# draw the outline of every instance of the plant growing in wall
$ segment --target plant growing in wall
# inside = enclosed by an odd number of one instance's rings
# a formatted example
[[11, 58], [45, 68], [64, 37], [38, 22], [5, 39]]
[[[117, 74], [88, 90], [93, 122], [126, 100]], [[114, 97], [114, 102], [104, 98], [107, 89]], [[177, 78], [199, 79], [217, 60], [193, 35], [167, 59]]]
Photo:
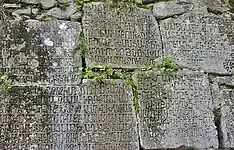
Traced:
[[179, 68], [178, 64], [176, 62], [175, 58], [173, 56], [169, 56], [165, 54], [163, 54], [162, 57], [162, 63], [158, 65], [158, 69], [162, 72], [170, 72], [177, 71]]
[[8, 75], [5, 73], [3, 73], [0, 77], [0, 83], [3, 89], [5, 90], [9, 90], [12, 86], [12, 84], [10, 80], [9, 79]]

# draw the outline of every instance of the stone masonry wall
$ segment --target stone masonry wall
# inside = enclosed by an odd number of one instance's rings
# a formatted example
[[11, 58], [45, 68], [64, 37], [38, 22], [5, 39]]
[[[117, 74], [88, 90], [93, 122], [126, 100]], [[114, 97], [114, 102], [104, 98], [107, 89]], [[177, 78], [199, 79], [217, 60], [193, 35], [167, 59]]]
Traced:
[[[201, 150], [234, 149], [234, 70], [233, 66], [234, 60], [234, 0], [228, 0], [70, 0], [0, 0], [0, 73], [1, 77], [0, 100], [0, 150], [143, 150], [166, 149], [194, 149]], [[169, 56], [175, 60], [179, 67], [171, 72], [165, 72], [165, 68], [158, 68], [159, 64], [164, 62], [164, 56]], [[95, 77], [106, 71], [107, 71], [101, 82]], [[5, 87], [8, 81], [12, 84], [10, 88]], [[93, 78], [90, 73], [96, 73]]]

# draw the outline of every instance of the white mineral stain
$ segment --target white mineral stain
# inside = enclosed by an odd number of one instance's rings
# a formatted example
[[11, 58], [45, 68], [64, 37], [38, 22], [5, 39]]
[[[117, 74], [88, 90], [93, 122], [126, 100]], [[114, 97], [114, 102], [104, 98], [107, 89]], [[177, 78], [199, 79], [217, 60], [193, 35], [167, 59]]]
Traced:
[[44, 44], [48, 46], [53, 46], [54, 44], [52, 40], [49, 39], [51, 38], [47, 38], [44, 40]]
[[66, 30], [68, 28], [65, 23], [63, 23], [58, 27], [62, 30]]

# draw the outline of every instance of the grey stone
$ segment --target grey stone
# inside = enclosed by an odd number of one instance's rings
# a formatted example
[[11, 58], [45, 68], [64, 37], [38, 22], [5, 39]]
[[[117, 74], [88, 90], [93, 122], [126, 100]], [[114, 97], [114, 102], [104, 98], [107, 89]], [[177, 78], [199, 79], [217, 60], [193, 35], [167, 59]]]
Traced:
[[15, 10], [12, 14], [13, 15], [31, 15], [32, 12], [30, 7], [27, 7], [29, 8]]
[[56, 1], [54, 0], [21, 0], [21, 2], [29, 4], [40, 4], [44, 7], [42, 8], [50, 8], [54, 6]]
[[207, 7], [208, 11], [216, 14], [221, 14], [226, 10], [222, 7], [222, 3], [221, 0], [208, 0], [207, 3]]
[[30, 17], [28, 16], [30, 16], [32, 12], [30, 7], [27, 7], [29, 8], [14, 10], [16, 11], [12, 12], [12, 14], [15, 18], [16, 21], [20, 21], [26, 18], [29, 19]]
[[[10, 67], [16, 69], [8, 69], [8, 74], [17, 74], [17, 81], [21, 83], [38, 83], [36, 82], [44, 83], [57, 84], [74, 83], [81, 82], [76, 74], [76, 68], [79, 64], [81, 67], [81, 60], [79, 52], [75, 51], [76, 45], [78, 41], [77, 35], [81, 32], [81, 28], [80, 23], [56, 21], [42, 22], [29, 20], [28, 22], [22, 23], [15, 22], [11, 26], [2, 28], [1, 31], [0, 42], [0, 46], [3, 50], [7, 48], [7, 51], [3, 51], [4, 56], [3, 57], [7, 60], [2, 67], [2, 69]], [[11, 55], [8, 53], [12, 53]]]
[[32, 14], [34, 15], [38, 15], [39, 13], [39, 9], [37, 8], [32, 8]]
[[183, 146], [198, 149], [207, 149], [212, 147], [217, 150], [218, 146], [218, 137], [216, 127], [214, 123], [213, 106], [213, 101], [211, 96], [211, 92], [209, 87], [208, 76], [201, 72], [182, 71], [171, 73], [167, 73], [153, 72], [148, 74], [144, 73], [140, 73], [135, 77], [137, 81], [139, 104], [140, 108], [139, 117], [139, 129], [141, 145], [143, 149], [153, 149], [176, 148]]
[[166, 53], [175, 57], [180, 65], [192, 69], [203, 70], [207, 72], [226, 74], [230, 74], [233, 72], [232, 59], [232, 51], [234, 43], [233, 38], [233, 33], [229, 29], [233, 28], [233, 21], [229, 19], [220, 17], [210, 14], [205, 14], [201, 15], [199, 14], [189, 13], [178, 17], [179, 18], [170, 18], [162, 21], [160, 25], [164, 48]]
[[[139, 146], [135, 110], [132, 99], [133, 97], [131, 87], [126, 86], [121, 80], [107, 80], [102, 84], [89, 80], [84, 80], [84, 84], [52, 85], [50, 84], [46, 85], [32, 84], [24, 86], [15, 86], [9, 91], [8, 96], [1, 91], [0, 96], [2, 104], [0, 108], [1, 114], [8, 118], [0, 121], [1, 129], [1, 133], [5, 135], [0, 139], [0, 149], [36, 149], [63, 150], [68, 147], [72, 147], [72, 149], [81, 150], [90, 149], [90, 147], [95, 150], [139, 150]], [[11, 110], [6, 110], [9, 106]], [[4, 125], [11, 123], [9, 126]], [[48, 136], [45, 138], [42, 136]], [[16, 102], [12, 104], [11, 102]]]
[[57, 7], [53, 8], [46, 13], [48, 15], [54, 16], [55, 18], [60, 19], [65, 19], [63, 20], [69, 19], [69, 17], [77, 11], [77, 9], [74, 3], [72, 3], [66, 8], [64, 9], [66, 10]]
[[220, 91], [220, 100], [219, 98], [221, 105], [221, 119], [220, 117], [221, 123], [222, 141], [224, 147], [227, 148], [234, 148], [234, 124], [233, 126], [234, 111], [233, 106], [234, 108], [234, 98], [233, 93], [234, 95], [234, 90], [232, 89], [224, 89]]
[[191, 3], [175, 1], [169, 1], [167, 2], [159, 2], [154, 4], [153, 11], [154, 14], [157, 19], [162, 19], [170, 17], [177, 15], [180, 15], [187, 12], [193, 8], [193, 5]]
[[4, 3], [3, 6], [5, 8], [21, 8], [21, 5], [19, 4], [14, 4], [8, 3]]
[[162, 54], [162, 48], [159, 30], [157, 22], [154, 17], [150, 10], [142, 9], [138, 8], [133, 5], [113, 5], [105, 3], [97, 2], [85, 4], [83, 8], [84, 12], [83, 21], [83, 31], [86, 41], [86, 43], [89, 49], [86, 56], [86, 65], [99, 65], [108, 64], [113, 67], [120, 68], [132, 68], [143, 67], [147, 64], [155, 64], [154, 60]]
[[76, 12], [76, 13], [71, 15], [70, 18], [71, 21], [81, 21], [82, 19], [82, 13], [80, 12]]
[[66, 3], [73, 2], [73, 0], [56, 0], [60, 3]]

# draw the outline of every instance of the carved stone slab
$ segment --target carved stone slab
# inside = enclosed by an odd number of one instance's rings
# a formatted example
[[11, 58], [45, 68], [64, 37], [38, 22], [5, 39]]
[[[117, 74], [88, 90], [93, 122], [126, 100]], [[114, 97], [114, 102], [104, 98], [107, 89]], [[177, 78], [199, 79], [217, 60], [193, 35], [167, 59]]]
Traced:
[[71, 85], [57, 86], [53, 85], [33, 86], [15, 86], [7, 93], [1, 92], [0, 119], [0, 149], [22, 149], [39, 150], [43, 149], [50, 150], [104, 150], [138, 150], [139, 146], [135, 110], [133, 103], [133, 97], [131, 88], [128, 87], [119, 80], [109, 80], [102, 84], [89, 80], [85, 80], [83, 84], [79, 85]]
[[218, 140], [216, 128], [214, 124], [213, 108], [212, 99], [207, 76], [200, 72], [181, 71], [174, 73], [165, 73], [155, 72], [148, 74], [139, 73], [137, 77], [137, 81], [139, 92], [139, 103], [140, 107], [139, 118], [139, 127], [141, 143], [142, 147], [146, 149], [175, 148], [182, 146], [191, 147], [200, 149], [213, 148], [218, 148]]
[[154, 64], [154, 60], [162, 53], [161, 42], [158, 25], [152, 13], [148, 10], [138, 8], [132, 5], [113, 4], [113, 5], [105, 3], [98, 2], [94, 3], [84, 4], [84, 15], [83, 19], [84, 35], [87, 41], [87, 45], [89, 46], [89, 51], [87, 52], [86, 61], [87, 65], [93, 65], [108, 64], [112, 66], [117, 68], [121, 67], [130, 68], [142, 67], [148, 64]]
[[16, 81], [20, 83], [36, 83], [55, 84], [76, 83], [80, 82], [77, 77], [75, 68], [81, 65], [81, 61], [80, 52], [74, 50], [78, 42], [78, 36], [81, 31], [80, 23], [71, 22], [63, 21], [57, 21], [41, 22], [31, 20], [33, 21], [22, 22], [18, 22], [5, 26], [1, 26], [0, 35], [0, 62], [1, 72], [5, 72], [9, 74], [14, 76]]
[[185, 67], [196, 69], [200, 69], [209, 72], [227, 74], [233, 73], [233, 68], [232, 64], [233, 58], [233, 53], [232, 51], [234, 47], [233, 34], [233, 21], [215, 16], [209, 15], [201, 15], [190, 13], [181, 16], [177, 18], [172, 18], [164, 20], [160, 23], [163, 42], [165, 52], [176, 57], [181, 65]]
[[221, 130], [223, 138], [223, 144], [225, 148], [234, 148], [234, 126], [233, 122], [234, 114], [234, 107], [233, 109], [234, 103], [234, 90], [232, 89], [222, 89], [220, 93], [221, 97], [220, 102], [222, 103], [221, 108]]

